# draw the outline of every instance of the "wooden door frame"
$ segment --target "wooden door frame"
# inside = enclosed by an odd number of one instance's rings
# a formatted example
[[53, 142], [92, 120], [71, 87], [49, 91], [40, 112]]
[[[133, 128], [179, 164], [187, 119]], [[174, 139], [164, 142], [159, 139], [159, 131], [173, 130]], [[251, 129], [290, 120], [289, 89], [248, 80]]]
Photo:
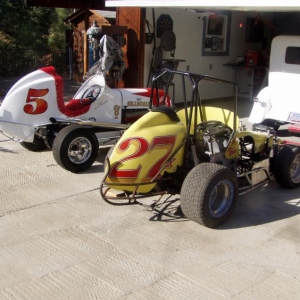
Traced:
[[145, 41], [145, 20], [146, 12], [145, 8], [132, 8], [118, 7], [116, 13], [117, 25], [124, 26], [124, 24], [128, 28], [126, 36], [126, 44], [123, 49], [127, 68], [124, 73], [123, 77], [124, 87], [130, 88], [139, 87], [144, 87], [144, 63]]

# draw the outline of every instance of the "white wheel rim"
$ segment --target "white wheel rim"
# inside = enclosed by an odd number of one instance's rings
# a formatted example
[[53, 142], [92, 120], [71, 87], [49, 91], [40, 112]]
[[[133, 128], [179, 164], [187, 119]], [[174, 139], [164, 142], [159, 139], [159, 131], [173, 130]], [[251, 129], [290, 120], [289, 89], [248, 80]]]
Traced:
[[68, 156], [72, 163], [77, 164], [82, 164], [86, 162], [90, 157], [92, 152], [92, 145], [90, 141], [86, 138], [82, 137], [78, 137], [71, 142], [68, 148]]

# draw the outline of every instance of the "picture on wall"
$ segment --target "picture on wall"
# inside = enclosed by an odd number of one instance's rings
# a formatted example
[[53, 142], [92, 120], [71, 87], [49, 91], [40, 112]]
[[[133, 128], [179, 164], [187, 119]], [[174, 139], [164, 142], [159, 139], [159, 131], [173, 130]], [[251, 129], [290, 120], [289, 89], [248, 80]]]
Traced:
[[205, 17], [203, 19], [203, 29], [202, 52], [202, 56], [225, 56], [229, 55], [229, 45], [230, 31], [231, 17], [231, 13], [222, 11], [216, 15]]
[[212, 44], [211, 49], [214, 50], [218, 50], [218, 37], [213, 37], [212, 40]]
[[224, 17], [222, 16], [218, 16], [216, 17], [212, 17], [208, 18], [208, 23], [207, 34], [210, 35], [215, 35], [222, 36], [224, 24]]
[[212, 46], [212, 39], [208, 38], [206, 39], [205, 40], [205, 48], [211, 48]]
[[218, 50], [219, 50], [223, 51], [224, 49], [224, 39], [223, 38], [219, 38], [218, 41]]

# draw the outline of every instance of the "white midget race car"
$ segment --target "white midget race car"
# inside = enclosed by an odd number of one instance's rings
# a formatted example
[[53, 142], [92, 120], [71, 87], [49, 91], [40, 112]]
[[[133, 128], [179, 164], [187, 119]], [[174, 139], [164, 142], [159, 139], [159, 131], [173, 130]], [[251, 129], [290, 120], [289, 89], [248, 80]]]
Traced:
[[[18, 142], [27, 149], [33, 151], [39, 151], [48, 147], [52, 148], [54, 157], [60, 166], [72, 172], [79, 172], [85, 170], [91, 166], [97, 157], [99, 146], [119, 137], [128, 126], [148, 111], [151, 88], [119, 89], [108, 88], [103, 74], [93, 75], [84, 82], [71, 101], [64, 102], [63, 93], [63, 78], [56, 73], [55, 67], [49, 66], [37, 70], [27, 75], [21, 79], [9, 90], [0, 107], [0, 132], [13, 140]], [[166, 105], [171, 105], [171, 99], [164, 99]], [[154, 100], [160, 101], [160, 90]]]

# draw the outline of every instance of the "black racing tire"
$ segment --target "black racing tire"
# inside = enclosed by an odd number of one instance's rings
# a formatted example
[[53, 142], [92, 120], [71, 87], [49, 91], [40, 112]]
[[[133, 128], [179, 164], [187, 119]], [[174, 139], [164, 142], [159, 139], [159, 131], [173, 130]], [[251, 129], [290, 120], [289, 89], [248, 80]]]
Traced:
[[74, 173], [78, 173], [87, 170], [93, 164], [97, 157], [99, 149], [99, 144], [98, 140], [96, 136], [92, 131], [85, 127], [72, 124], [62, 129], [58, 134], [54, 140], [52, 150], [53, 148], [53, 155], [56, 162], [63, 168]]
[[213, 163], [202, 163], [193, 168], [186, 177], [181, 188], [180, 199], [181, 207], [184, 214], [187, 218], [195, 222], [210, 228], [216, 227], [222, 224], [232, 213], [237, 204], [238, 190], [238, 183], [236, 175], [229, 168]]
[[34, 138], [33, 142], [28, 142], [22, 141], [24, 142], [20, 142], [20, 145], [26, 149], [33, 152], [39, 152], [46, 149], [47, 147], [43, 139], [43, 138], [40, 137], [35, 135]]
[[285, 144], [278, 152], [275, 161], [273, 171], [275, 179], [278, 183], [284, 187], [289, 188], [295, 188], [300, 186], [300, 147], [295, 145]]

